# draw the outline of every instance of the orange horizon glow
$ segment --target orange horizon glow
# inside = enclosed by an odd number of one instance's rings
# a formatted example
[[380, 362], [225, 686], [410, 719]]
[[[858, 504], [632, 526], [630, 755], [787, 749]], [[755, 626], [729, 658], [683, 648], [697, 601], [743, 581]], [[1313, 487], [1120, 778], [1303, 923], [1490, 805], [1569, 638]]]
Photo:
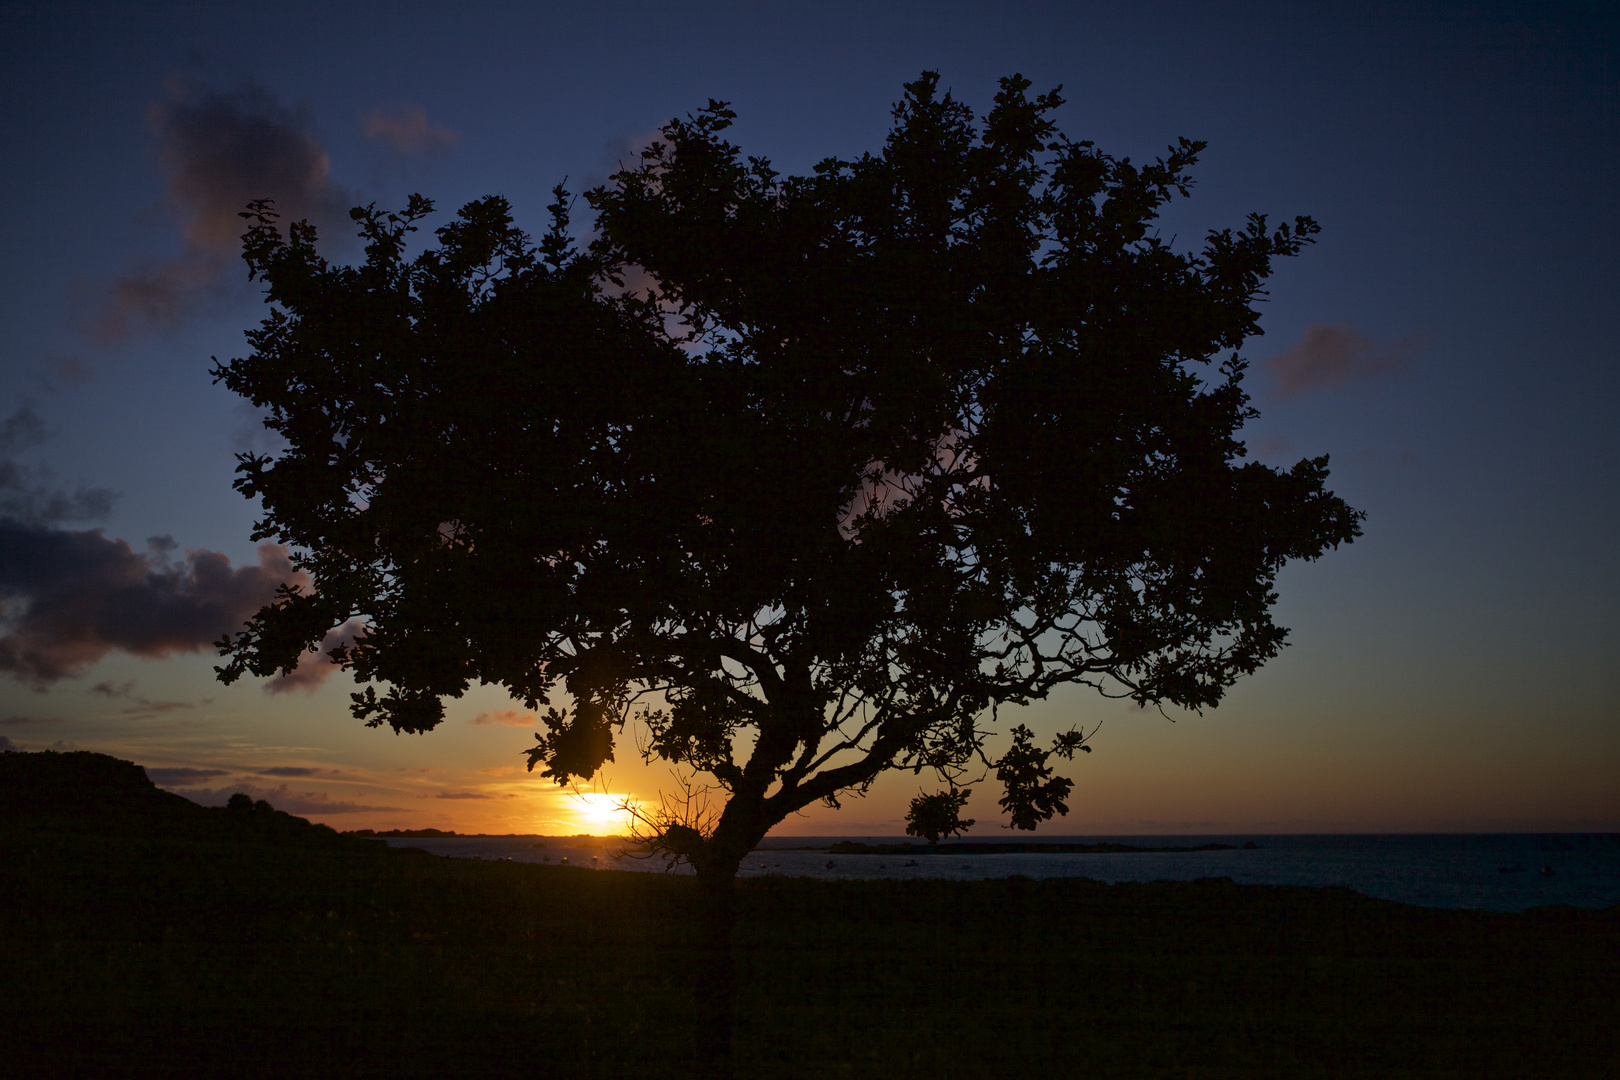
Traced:
[[632, 821], [631, 812], [625, 807], [627, 796], [600, 792], [574, 792], [569, 798], [570, 807], [565, 812], [581, 826], [581, 830], [595, 836], [620, 836], [628, 834]]

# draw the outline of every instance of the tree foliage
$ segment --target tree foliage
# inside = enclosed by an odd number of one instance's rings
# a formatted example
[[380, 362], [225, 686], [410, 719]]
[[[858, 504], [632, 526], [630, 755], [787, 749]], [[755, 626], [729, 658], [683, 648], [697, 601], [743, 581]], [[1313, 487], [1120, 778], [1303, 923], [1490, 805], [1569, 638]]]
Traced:
[[546, 716], [529, 764], [561, 784], [594, 776], [636, 721], [645, 754], [712, 778], [724, 803], [710, 820], [657, 820], [661, 842], [709, 877], [729, 880], [742, 856], [790, 812], [866, 788], [888, 768], [957, 779], [996, 768], [1013, 825], [1027, 829], [1063, 811], [1070, 786], [1050, 762], [1085, 748], [1082, 732], [1063, 732], [1046, 748], [1022, 725], [1005, 754], [991, 751], [998, 711], [1079, 683], [1139, 701], [1201, 710], [1279, 651], [1286, 633], [1271, 620], [1278, 569], [1357, 536], [1360, 515], [1326, 490], [1326, 457], [1278, 470], [1245, 459], [1242, 343], [1259, 332], [1256, 306], [1275, 258], [1296, 254], [1318, 229], [1307, 217], [1273, 228], [1259, 214], [1180, 253], [1153, 230], [1160, 207], [1186, 193], [1201, 144], [1184, 140], [1140, 167], [1061, 134], [1051, 116], [1062, 100], [1009, 77], [981, 123], [928, 73], [907, 86], [882, 150], [787, 177], [724, 139], [734, 114], [721, 102], [667, 125], [637, 163], [587, 194], [597, 238], [571, 243], [568, 193], [557, 187], [549, 232], [534, 245], [498, 196], [470, 203], [414, 258], [406, 247], [432, 204], [415, 196], [403, 212], [354, 211], [367, 248], [361, 266], [329, 265], [302, 222], [282, 233], [268, 204], [252, 207], [244, 254], [273, 307], [244, 357], [216, 366], [216, 377], [263, 409], [286, 450], [242, 457], [236, 488], [265, 507], [255, 535], [291, 543], [316, 586], [289, 590], [228, 641], [222, 679], [289, 669], [332, 628], [362, 617], [366, 632], [333, 656], [364, 684], [353, 711], [368, 724], [424, 733], [472, 683], [498, 684]]
[[935, 846], [941, 837], [961, 834], [974, 825], [976, 820], [961, 818], [961, 812], [971, 795], [971, 789], [952, 788], [934, 793], [921, 793], [912, 799], [907, 814], [907, 835], [922, 837]]

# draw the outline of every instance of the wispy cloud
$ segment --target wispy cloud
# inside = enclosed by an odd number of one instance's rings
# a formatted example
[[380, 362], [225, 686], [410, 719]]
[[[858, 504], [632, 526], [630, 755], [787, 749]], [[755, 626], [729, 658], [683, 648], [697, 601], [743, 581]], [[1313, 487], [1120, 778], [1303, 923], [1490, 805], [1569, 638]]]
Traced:
[[98, 341], [117, 341], [140, 329], [171, 329], [182, 323], [208, 294], [220, 291], [228, 280], [245, 226], [238, 215], [252, 199], [271, 198], [284, 221], [309, 220], [328, 236], [346, 232], [349, 195], [330, 178], [330, 158], [314, 134], [308, 113], [283, 104], [264, 88], [250, 81], [222, 91], [192, 80], [171, 80], [169, 99], [152, 105], [147, 117], [158, 142], [168, 207], [181, 223], [182, 252], [174, 257], [145, 259], [112, 284], [92, 329]]
[[460, 137], [455, 131], [430, 121], [425, 110], [421, 106], [401, 105], [374, 108], [361, 116], [360, 123], [363, 134], [369, 139], [383, 141], [396, 151], [405, 154], [445, 151], [454, 146]]
[[237, 404], [232, 410], [234, 422], [230, 434], [233, 447], [239, 453], [278, 455], [287, 447], [287, 442], [279, 432], [267, 428], [265, 424], [268, 412], [245, 401]]
[[138, 700], [137, 704], [118, 711], [120, 716], [139, 718], [161, 715], [180, 710], [191, 709], [195, 707], [195, 703], [183, 701], [151, 701], [143, 698]]
[[35, 377], [44, 389], [54, 392], [73, 386], [85, 384], [94, 380], [95, 376], [94, 370], [79, 356], [71, 355], [57, 355], [49, 358]]
[[1248, 447], [1250, 452], [1257, 460], [1279, 456], [1289, 452], [1293, 449], [1293, 444], [1286, 438], [1266, 438], [1257, 441]]
[[56, 486], [50, 470], [39, 464], [31, 465], [17, 459], [16, 454], [35, 448], [51, 437], [52, 430], [31, 406], [24, 404], [0, 423], [0, 517], [36, 523], [97, 520], [108, 514], [118, 494], [110, 489], [81, 487], [72, 493]]
[[491, 711], [478, 714], [470, 723], [475, 726], [489, 726], [498, 725], [502, 726], [525, 727], [538, 725], [539, 719], [535, 713], [507, 709]]
[[145, 554], [134, 552], [126, 541], [105, 538], [99, 530], [71, 531], [0, 518], [0, 601], [6, 618], [0, 638], [0, 669], [40, 689], [65, 677], [78, 674], [114, 650], [149, 658], [204, 650], [271, 601], [283, 583], [308, 585], [308, 576], [294, 569], [287, 549], [277, 545], [260, 545], [257, 565], [232, 566], [227, 555], [202, 549], [190, 552], [181, 560], [170, 560], [173, 540], [153, 537]]
[[256, 770], [256, 775], [278, 778], [301, 778], [315, 775], [323, 771], [319, 768], [309, 767], [280, 766]]
[[148, 777], [155, 784], [161, 787], [178, 787], [202, 782], [220, 776], [227, 775], [227, 770], [207, 768], [171, 767], [153, 767], [148, 766], [145, 770]]
[[1338, 386], [1402, 369], [1416, 360], [1427, 347], [1429, 337], [1422, 332], [1380, 345], [1346, 322], [1330, 324], [1320, 323], [1309, 325], [1299, 342], [1265, 361], [1275, 380], [1278, 396], [1291, 397], [1314, 390]]
[[655, 142], [665, 141], [661, 128], [652, 128], [637, 133], [620, 135], [611, 138], [603, 145], [597, 156], [595, 167], [582, 175], [573, 190], [582, 191], [607, 184], [609, 176], [623, 170], [633, 170], [641, 165], [643, 152]]
[[435, 794], [434, 798], [442, 800], [481, 800], [494, 798], [485, 793], [466, 791], [442, 791]]
[[49, 437], [49, 429], [45, 422], [31, 407], [24, 405], [6, 419], [0, 422], [0, 452], [9, 452], [38, 445]]
[[266, 693], [277, 694], [293, 690], [311, 692], [322, 684], [339, 669], [331, 660], [331, 653], [338, 646], [351, 646], [364, 631], [364, 623], [359, 620], [350, 620], [341, 626], [328, 631], [317, 650], [305, 652], [292, 672], [273, 676], [262, 686]]

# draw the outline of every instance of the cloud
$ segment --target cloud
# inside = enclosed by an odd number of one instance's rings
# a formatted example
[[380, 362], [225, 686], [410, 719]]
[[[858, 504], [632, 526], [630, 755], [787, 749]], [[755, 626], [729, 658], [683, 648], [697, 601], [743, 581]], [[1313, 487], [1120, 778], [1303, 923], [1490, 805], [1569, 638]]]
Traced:
[[248, 80], [232, 90], [218, 90], [191, 80], [172, 81], [169, 100], [152, 104], [147, 117], [158, 142], [168, 208], [181, 222], [182, 253], [168, 259], [148, 259], [112, 284], [92, 334], [103, 342], [117, 341], [142, 328], [171, 329], [183, 322], [208, 293], [221, 291], [229, 279], [245, 227], [238, 215], [253, 199], [272, 198], [284, 224], [306, 218], [328, 237], [347, 234], [349, 194], [331, 180], [329, 156], [313, 133], [307, 112], [284, 105], [264, 88]]
[[194, 703], [181, 701], [163, 701], [153, 702], [146, 699], [138, 699], [140, 704], [120, 710], [120, 715], [129, 716], [146, 716], [157, 715], [183, 709], [195, 708]]
[[317, 650], [307, 652], [302, 655], [296, 668], [290, 673], [276, 675], [267, 680], [263, 688], [266, 693], [277, 694], [293, 690], [311, 692], [322, 684], [339, 668], [331, 662], [331, 651], [340, 645], [347, 647], [353, 644], [365, 627], [361, 620], [350, 620], [341, 626], [328, 631]]
[[538, 726], [539, 722], [537, 715], [531, 712], [520, 712], [516, 710], [496, 710], [491, 712], [480, 713], [470, 723], [475, 726], [489, 726], [494, 725], [520, 727]]
[[459, 791], [442, 791], [433, 796], [438, 799], [451, 800], [488, 799], [494, 797], [486, 793]]
[[277, 455], [288, 447], [287, 440], [278, 432], [264, 426], [269, 412], [245, 401], [238, 404], [232, 409], [234, 422], [230, 434], [232, 445], [237, 452]]
[[40, 522], [89, 521], [107, 517], [118, 494], [110, 489], [82, 487], [72, 493], [49, 487], [47, 470], [34, 470], [32, 475], [11, 461], [0, 461], [0, 516], [25, 521]]
[[0, 424], [0, 516], [38, 523], [93, 520], [107, 516], [118, 494], [110, 489], [81, 487], [71, 494], [53, 485], [51, 472], [42, 466], [29, 466], [14, 459], [13, 453], [34, 448], [54, 434], [40, 416], [25, 403]]
[[477, 770], [478, 774], [490, 776], [501, 776], [510, 774], [516, 771], [515, 766], [500, 766], [481, 769]]
[[323, 771], [319, 768], [282, 766], [256, 770], [257, 775], [281, 778], [298, 778], [311, 776]]
[[1291, 397], [1310, 391], [1367, 379], [1406, 367], [1422, 353], [1428, 344], [1427, 334], [1419, 333], [1380, 346], [1345, 322], [1331, 324], [1311, 324], [1298, 343], [1270, 358], [1266, 363], [1276, 381], [1278, 397]]
[[169, 768], [148, 766], [145, 770], [148, 777], [155, 784], [162, 787], [174, 787], [197, 783], [227, 774], [227, 770], [215, 769], [202, 769], [182, 767]]
[[0, 669], [39, 689], [81, 672], [113, 650], [151, 659], [204, 650], [274, 599], [277, 588], [284, 583], [308, 585], [308, 576], [293, 568], [287, 548], [266, 543], [258, 548], [258, 564], [233, 568], [225, 555], [204, 549], [188, 552], [183, 560], [171, 561], [167, 553], [173, 541], [155, 537], [146, 554], [138, 554], [124, 541], [105, 538], [100, 531], [68, 531], [0, 518], [0, 629]]
[[[117, 715], [134, 718], [147, 718], [179, 710], [195, 708], [197, 704], [210, 704], [214, 699], [210, 697], [194, 702], [169, 700], [165, 701], [154, 701], [136, 695], [134, 705], [119, 710]], [[91, 687], [90, 692], [115, 699], [130, 697], [135, 684], [134, 679], [116, 685], [107, 679]]]
[[28, 406], [24, 405], [4, 421], [0, 421], [0, 452], [9, 453], [15, 450], [33, 447], [47, 440], [51, 433], [43, 419]]
[[232, 794], [242, 792], [255, 799], [262, 799], [270, 803], [273, 808], [294, 814], [337, 814], [384, 811], [400, 811], [399, 807], [367, 805], [333, 799], [327, 793], [291, 791], [285, 783], [274, 789], [267, 789], [248, 783], [240, 783], [211, 790], [203, 788], [177, 790], [177, 794], [204, 806], [224, 806]]
[[18, 748], [10, 739], [4, 736], [0, 736], [0, 752], [16, 752]]
[[641, 153], [655, 142], [666, 142], [661, 128], [652, 128], [637, 133], [618, 135], [607, 140], [598, 154], [594, 168], [584, 173], [573, 190], [582, 191], [607, 184], [609, 176], [622, 170], [632, 170], [642, 165]]
[[54, 724], [63, 722], [62, 718], [50, 717], [46, 718], [17, 715], [0, 718], [0, 726], [10, 727], [31, 726]]
[[427, 152], [442, 152], [454, 146], [458, 139], [457, 133], [446, 127], [430, 122], [424, 108], [402, 104], [389, 108], [375, 108], [362, 115], [360, 123], [363, 134], [369, 139], [385, 141], [398, 153], [409, 154]]
[[45, 390], [56, 391], [71, 386], [80, 385], [93, 381], [95, 374], [92, 368], [80, 357], [71, 355], [52, 356], [36, 377]]
[[1290, 441], [1284, 438], [1265, 438], [1249, 446], [1249, 451], [1256, 459], [1260, 459], [1278, 456], [1287, 453], [1292, 449], [1293, 445]]

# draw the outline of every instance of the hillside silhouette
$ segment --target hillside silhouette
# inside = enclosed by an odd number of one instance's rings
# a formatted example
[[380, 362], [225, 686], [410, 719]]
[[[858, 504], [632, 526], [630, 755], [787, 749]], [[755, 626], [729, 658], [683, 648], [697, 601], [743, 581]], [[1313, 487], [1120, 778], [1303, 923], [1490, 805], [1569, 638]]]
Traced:
[[205, 807], [157, 787], [137, 763], [87, 751], [56, 751], [0, 753], [0, 823], [12, 828], [125, 837], [186, 837], [191, 839], [374, 847], [374, 842], [342, 836], [330, 828], [275, 809], [267, 802], [236, 793], [225, 807]]

